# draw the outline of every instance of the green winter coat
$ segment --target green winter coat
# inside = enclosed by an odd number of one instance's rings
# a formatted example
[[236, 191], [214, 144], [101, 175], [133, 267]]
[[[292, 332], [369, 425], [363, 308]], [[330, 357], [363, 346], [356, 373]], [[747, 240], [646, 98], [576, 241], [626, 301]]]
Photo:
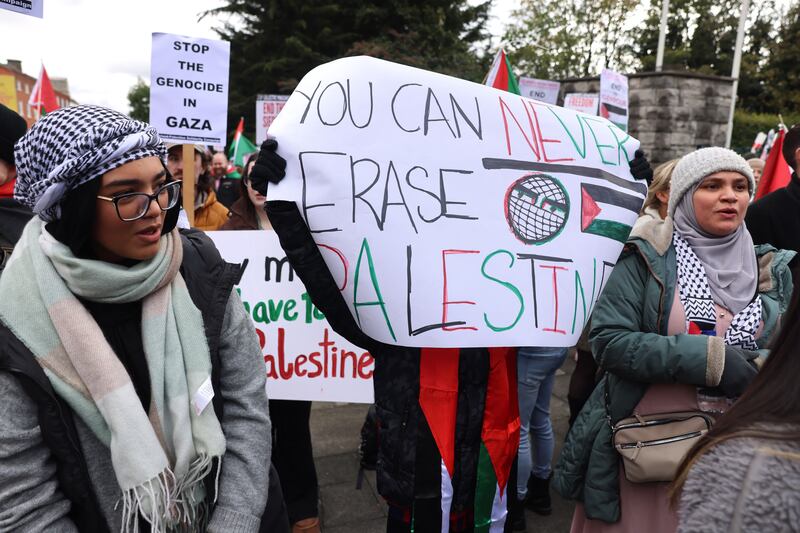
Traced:
[[[712, 387], [718, 385], [724, 368], [724, 343], [722, 338], [689, 334], [667, 335], [667, 327], [676, 285], [677, 270], [675, 250], [672, 244], [672, 221], [644, 216], [636, 223], [619, 261], [613, 271], [592, 315], [590, 338], [593, 354], [598, 364], [606, 373], [581, 411], [567, 436], [554, 476], [554, 487], [564, 498], [583, 501], [586, 517], [612, 523], [620, 519], [618, 455], [614, 448], [603, 393], [608, 380], [611, 424], [630, 416], [651, 383], [677, 383]], [[755, 247], [759, 268], [759, 292], [762, 298], [763, 331], [757, 342], [765, 357], [767, 343], [775, 331], [779, 317], [787, 308], [792, 290], [791, 273], [788, 264], [795, 252], [777, 250], [767, 244]]]

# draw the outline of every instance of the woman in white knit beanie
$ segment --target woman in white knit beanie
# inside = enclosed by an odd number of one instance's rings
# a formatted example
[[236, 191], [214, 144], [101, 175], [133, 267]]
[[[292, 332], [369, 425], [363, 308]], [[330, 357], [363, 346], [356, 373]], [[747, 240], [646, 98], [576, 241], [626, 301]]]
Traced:
[[[606, 373], [603, 380], [575, 422], [566, 443], [559, 466], [563, 480], [575, 473], [586, 477], [571, 531], [674, 532], [678, 526], [677, 511], [669, 505], [669, 485], [683, 456], [700, 434], [669, 434], [670, 438], [634, 443], [638, 451], [623, 462], [613, 448], [612, 426], [629, 416], [670, 418], [662, 413], [706, 412], [710, 419], [727, 409], [757, 375], [757, 362], [768, 355], [767, 342], [777, 328], [779, 315], [786, 309], [791, 293], [792, 280], [788, 264], [794, 254], [763, 245], [755, 248], [743, 220], [755, 186], [751, 169], [742, 157], [724, 148], [703, 148], [681, 158], [672, 173], [667, 219], [638, 223], [593, 312], [590, 338], [595, 358]], [[650, 475], [653, 463], [645, 458], [658, 458], [657, 475]], [[570, 457], [587, 457], [584, 464], [572, 465]], [[571, 487], [565, 484], [563, 492], [570, 493]]]

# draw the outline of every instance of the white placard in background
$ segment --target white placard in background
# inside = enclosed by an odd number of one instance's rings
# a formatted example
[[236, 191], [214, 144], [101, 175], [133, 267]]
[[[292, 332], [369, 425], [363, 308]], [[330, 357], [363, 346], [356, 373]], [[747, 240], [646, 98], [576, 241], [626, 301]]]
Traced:
[[628, 123], [628, 78], [623, 75], [609, 69], [603, 69], [600, 78], [600, 115], [616, 125], [624, 131], [627, 131]]
[[296, 201], [356, 322], [370, 337], [389, 344], [429, 347], [534, 346], [574, 346], [637, 217], [646, 192], [646, 184], [632, 180], [628, 165], [640, 143], [606, 120], [582, 114], [467, 81], [367, 57], [348, 57], [317, 67], [304, 77], [269, 131], [279, 142], [279, 152], [287, 161], [286, 178], [270, 190], [270, 200]]
[[290, 96], [284, 95], [258, 95], [256, 103], [256, 143], [259, 147], [267, 138], [267, 131], [283, 107]]
[[520, 77], [518, 82], [521, 96], [544, 102], [552, 105], [556, 105], [560, 88], [560, 82], [548, 80], [535, 79], [535, 78]]
[[598, 112], [599, 94], [595, 93], [570, 93], [565, 95], [563, 107], [574, 111], [596, 116]]
[[349, 343], [331, 329], [321, 312], [314, 307], [301, 280], [294, 275], [274, 231], [219, 231], [206, 233], [214, 242], [225, 260], [235, 263], [248, 262], [237, 288], [258, 335], [266, 365], [268, 395], [272, 399], [277, 399], [373, 403], [372, 377], [374, 361], [368, 352]]
[[39, 18], [43, 18], [43, 4], [44, 0], [0, 0], [0, 9], [3, 9]]
[[150, 97], [150, 123], [156, 128], [163, 139], [181, 143], [226, 145], [230, 44], [226, 41], [187, 37], [163, 33], [153, 33], [152, 47]]

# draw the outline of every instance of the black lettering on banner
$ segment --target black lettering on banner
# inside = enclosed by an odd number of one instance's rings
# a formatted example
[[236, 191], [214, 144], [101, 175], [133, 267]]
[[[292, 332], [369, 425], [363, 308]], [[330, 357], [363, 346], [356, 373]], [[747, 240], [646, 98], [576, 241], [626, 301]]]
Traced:
[[303, 96], [308, 99], [308, 103], [304, 111], [299, 124], [303, 124], [307, 116], [311, 106], [311, 104], [321, 84], [321, 81], [318, 83], [310, 97], [301, 91], [296, 89], [295, 92]]
[[[438, 99], [432, 89], [428, 88], [425, 107], [424, 122], [424, 127], [423, 134], [427, 136], [429, 129], [429, 123], [444, 121], [454, 138], [458, 138], [449, 121], [445, 116]], [[433, 99], [439, 112], [439, 118], [431, 118], [431, 102]]]
[[463, 214], [453, 213], [448, 212], [448, 205], [466, 205], [466, 202], [448, 201], [447, 198], [444, 179], [445, 177], [445, 173], [452, 173], [468, 175], [473, 173], [473, 171], [454, 169], [440, 169], [439, 173], [440, 189], [440, 200], [442, 208], [442, 215], [447, 218], [471, 220], [477, 220], [478, 218]]
[[413, 133], [420, 130], [420, 127], [418, 126], [414, 129], [408, 129], [404, 127], [400, 123], [397, 115], [395, 106], [397, 97], [403, 89], [407, 87], [416, 86], [421, 87], [421, 84], [417, 83], [409, 83], [402, 85], [398, 88], [393, 97], [391, 103], [391, 109], [393, 118], [396, 125], [402, 130], [409, 133]]
[[[412, 227], [417, 234], [418, 232], [401, 187], [398, 175], [393, 161], [390, 161], [387, 171], [387, 178], [384, 190], [381, 218], [381, 226], [385, 225], [388, 206], [392, 205], [397, 206], [402, 205], [405, 209]], [[389, 188], [392, 181], [392, 175], [401, 199], [401, 202], [389, 202]]]
[[[334, 126], [339, 124], [344, 118], [347, 111], [347, 96], [344, 88], [340, 82], [332, 82], [326, 86], [320, 94], [317, 103], [317, 113], [321, 123], [327, 126]], [[334, 122], [326, 122], [322, 115], [321, 107], [323, 99], [328, 90], [333, 86], [337, 86], [341, 92], [342, 106], [341, 116]]]
[[[356, 199], [360, 200], [366, 204], [372, 212], [378, 227], [382, 232], [383, 224], [382, 219], [369, 201], [363, 197], [368, 192], [376, 185], [380, 177], [380, 165], [372, 159], [366, 158], [355, 160], [350, 155], [350, 160], [352, 195], [352, 221], [355, 225]], [[363, 163], [372, 163], [375, 167], [375, 177], [366, 188], [356, 194], [356, 166]]]
[[311, 222], [309, 216], [309, 211], [316, 208], [331, 207], [335, 205], [334, 203], [326, 203], [310, 205], [308, 203], [307, 191], [308, 187], [307, 182], [307, 172], [305, 158], [310, 155], [335, 156], [346, 156], [346, 153], [338, 152], [307, 151], [299, 153], [299, 160], [301, 172], [302, 184], [302, 199], [303, 215], [311, 233], [323, 233], [328, 232], [341, 231], [341, 228], [337, 228], [315, 229], [311, 227]]
[[[273, 278], [276, 283], [280, 283], [282, 280], [282, 276], [284, 267], [288, 266], [289, 269], [288, 274], [288, 281], [294, 281], [294, 272], [288, 261], [288, 257], [283, 257], [281, 260], [275, 257], [265, 256], [265, 281], [270, 282]], [[274, 279], [272, 275], [272, 265], [275, 264], [274, 275]]]
[[459, 138], [461, 138], [461, 129], [459, 124], [458, 115], [456, 115], [456, 110], [458, 112], [469, 127], [475, 134], [479, 140], [482, 140], [482, 122], [480, 110], [477, 97], [475, 97], [475, 103], [478, 127], [476, 128], [474, 123], [469, 118], [458, 103], [452, 94], [450, 94], [451, 106], [457, 133]]
[[407, 327], [409, 336], [416, 336], [431, 330], [465, 325], [466, 321], [456, 321], [431, 324], [414, 329], [412, 325], [411, 299], [412, 287], [412, 249], [411, 245], [407, 245], [407, 312]]
[[424, 174], [425, 179], [429, 177], [428, 171], [424, 168], [420, 166], [413, 166], [406, 174], [406, 183], [413, 189], [427, 195], [436, 200], [437, 206], [439, 209], [439, 213], [434, 217], [429, 219], [424, 216], [421, 211], [421, 206], [417, 206], [417, 214], [421, 220], [427, 223], [432, 223], [437, 221], [443, 214], [443, 208], [441, 198], [431, 191], [415, 185], [411, 183], [411, 175], [416, 170], [421, 170]]
[[371, 122], [374, 104], [373, 99], [373, 86], [372, 82], [368, 82], [369, 88], [369, 100], [370, 106], [369, 111], [369, 115], [365, 123], [362, 126], [356, 123], [352, 113], [352, 107], [353, 109], [351, 94], [351, 89], [350, 80], [348, 79], [346, 83], [347, 85], [347, 103], [348, 113], [352, 124], [357, 128], [362, 129], [367, 127]]
[[537, 329], [539, 327], [538, 320], [538, 315], [537, 292], [536, 288], [535, 261], [537, 260], [546, 262], [563, 263], [573, 263], [572, 259], [532, 254], [517, 253], [517, 258], [521, 260], [530, 260], [531, 267], [532, 296], [534, 307], [534, 325]]

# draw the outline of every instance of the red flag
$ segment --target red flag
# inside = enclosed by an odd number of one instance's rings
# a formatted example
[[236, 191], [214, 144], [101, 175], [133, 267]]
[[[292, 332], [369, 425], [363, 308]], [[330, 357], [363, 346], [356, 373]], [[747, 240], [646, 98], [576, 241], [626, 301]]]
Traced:
[[791, 170], [788, 164], [783, 157], [782, 150], [785, 133], [785, 129], [781, 127], [767, 158], [763, 172], [759, 182], [755, 198], [757, 200], [764, 196], [789, 184], [791, 177]]
[[43, 114], [51, 112], [59, 108], [58, 102], [53, 88], [44, 66], [42, 65], [39, 77], [36, 82], [32, 91], [28, 104], [35, 109], [39, 114]]

